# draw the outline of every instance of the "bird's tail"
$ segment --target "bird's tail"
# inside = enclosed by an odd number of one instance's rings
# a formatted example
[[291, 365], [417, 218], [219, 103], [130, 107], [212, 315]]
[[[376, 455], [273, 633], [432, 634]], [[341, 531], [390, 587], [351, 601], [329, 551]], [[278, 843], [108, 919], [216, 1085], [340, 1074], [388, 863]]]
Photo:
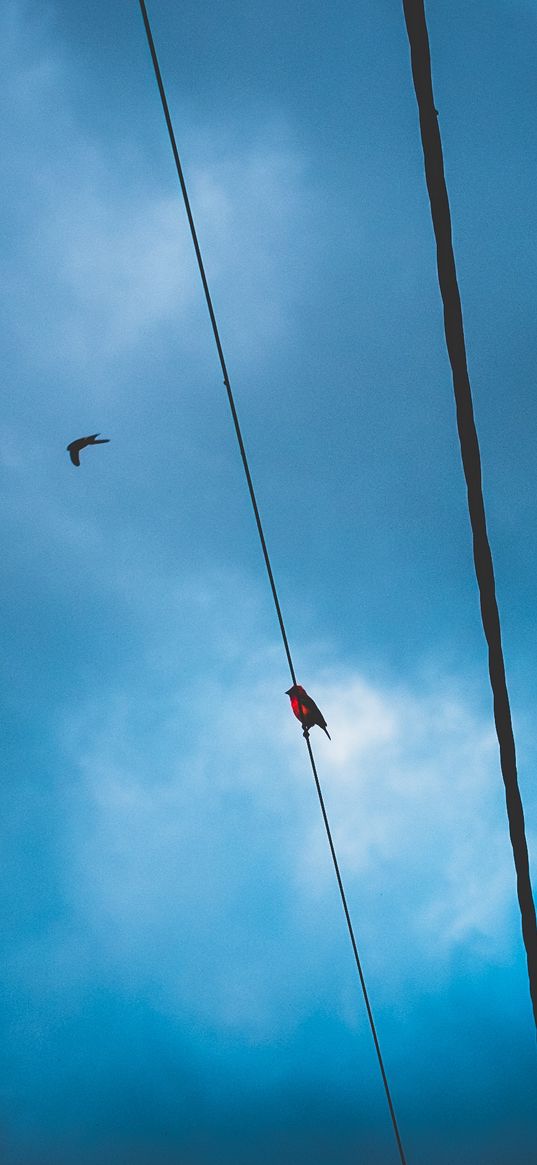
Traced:
[[321, 726], [323, 727], [323, 730], [327, 736], [330, 741], [331, 739], [331, 737], [326, 727], [325, 726]]

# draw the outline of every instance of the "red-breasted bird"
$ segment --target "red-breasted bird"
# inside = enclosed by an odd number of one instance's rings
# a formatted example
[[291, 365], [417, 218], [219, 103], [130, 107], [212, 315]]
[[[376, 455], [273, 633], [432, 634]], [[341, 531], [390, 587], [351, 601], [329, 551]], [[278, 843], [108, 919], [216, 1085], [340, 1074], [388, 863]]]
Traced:
[[80, 466], [80, 451], [87, 446], [103, 443], [108, 443], [110, 439], [99, 439], [99, 433], [78, 439], [72, 442], [66, 447], [72, 462], [75, 466]]
[[326, 722], [320, 710], [316, 704], [301, 685], [295, 684], [286, 693], [290, 698], [292, 709], [295, 716], [302, 724], [304, 730], [307, 730], [317, 724], [325, 732], [330, 740], [331, 738], [328, 732]]

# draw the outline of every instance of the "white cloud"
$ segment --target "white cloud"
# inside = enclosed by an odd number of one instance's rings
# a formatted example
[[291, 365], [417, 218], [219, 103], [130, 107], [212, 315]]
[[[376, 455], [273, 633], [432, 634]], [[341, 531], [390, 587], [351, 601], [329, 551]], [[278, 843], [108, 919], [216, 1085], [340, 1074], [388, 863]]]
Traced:
[[[249, 663], [224, 648], [214, 678], [192, 676], [159, 699], [151, 694], [153, 663], [147, 665], [148, 687], [137, 693], [106, 693], [71, 720], [64, 743], [70, 762], [70, 812], [66, 836], [66, 878], [76, 923], [93, 937], [109, 968], [131, 984], [150, 981], [162, 1007], [195, 1013], [207, 1026], [225, 1026], [257, 1039], [281, 1026], [293, 1025], [319, 997], [349, 1020], [348, 979], [353, 972], [320, 815], [299, 728], [288, 709], [278, 657], [255, 645], [250, 635]], [[428, 980], [448, 980], [462, 960], [481, 966], [511, 958], [518, 936], [512, 867], [495, 744], [491, 728], [448, 683], [422, 692], [375, 683], [343, 666], [330, 674], [313, 671], [308, 681], [328, 720], [333, 742], [312, 734], [326, 801], [360, 944], [379, 1004], [393, 1006], [403, 986], [408, 997], [427, 989]], [[205, 633], [220, 606], [215, 595], [213, 608], [205, 611]]]

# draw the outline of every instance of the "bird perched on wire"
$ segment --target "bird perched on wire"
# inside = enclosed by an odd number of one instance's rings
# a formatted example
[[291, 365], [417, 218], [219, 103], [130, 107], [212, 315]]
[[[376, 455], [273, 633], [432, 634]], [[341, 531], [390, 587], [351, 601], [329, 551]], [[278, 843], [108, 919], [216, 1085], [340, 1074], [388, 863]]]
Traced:
[[285, 693], [290, 697], [292, 709], [295, 716], [302, 724], [305, 737], [310, 728], [317, 724], [325, 732], [329, 739], [331, 738], [328, 732], [326, 722], [320, 710], [314, 701], [301, 685], [295, 684]]
[[71, 461], [76, 467], [80, 466], [80, 453], [82, 449], [90, 445], [94, 445], [102, 443], [108, 443], [110, 439], [98, 439], [100, 434], [96, 434], [80, 438], [70, 443], [66, 448], [69, 453]]

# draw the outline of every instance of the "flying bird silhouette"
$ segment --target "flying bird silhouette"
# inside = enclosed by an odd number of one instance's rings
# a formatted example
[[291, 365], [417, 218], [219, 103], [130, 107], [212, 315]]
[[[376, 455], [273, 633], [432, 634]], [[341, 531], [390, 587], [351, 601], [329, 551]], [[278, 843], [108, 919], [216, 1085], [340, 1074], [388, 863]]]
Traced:
[[82, 449], [88, 446], [103, 443], [108, 443], [110, 439], [98, 439], [100, 434], [96, 434], [80, 438], [70, 443], [66, 448], [69, 453], [71, 461], [75, 466], [80, 466], [80, 453]]
[[297, 684], [292, 686], [286, 693], [290, 698], [292, 709], [295, 716], [302, 724], [305, 736], [311, 726], [317, 725], [325, 732], [329, 739], [331, 738], [328, 732], [326, 722], [320, 710], [314, 701], [308, 694], [302, 686]]

